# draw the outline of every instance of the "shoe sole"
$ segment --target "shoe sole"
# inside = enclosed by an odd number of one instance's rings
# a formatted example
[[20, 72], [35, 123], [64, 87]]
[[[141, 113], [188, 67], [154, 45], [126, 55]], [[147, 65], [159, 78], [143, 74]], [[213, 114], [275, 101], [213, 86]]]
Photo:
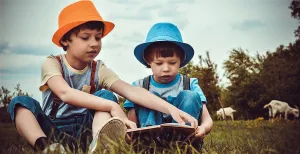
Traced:
[[[125, 139], [127, 128], [125, 124], [124, 124], [122, 120], [116, 117], [112, 117], [114, 118], [109, 119], [100, 130], [97, 136], [98, 136], [98, 141], [102, 147], [106, 148], [107, 144], [117, 144], [120, 142], [125, 141]], [[91, 151], [93, 152], [99, 147], [98, 142], [97, 144]]]

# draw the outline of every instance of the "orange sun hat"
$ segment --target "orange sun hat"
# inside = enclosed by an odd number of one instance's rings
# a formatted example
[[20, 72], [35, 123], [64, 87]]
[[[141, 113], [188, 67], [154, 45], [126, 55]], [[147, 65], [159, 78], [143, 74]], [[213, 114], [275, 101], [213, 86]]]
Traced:
[[90, 21], [99, 21], [103, 22], [104, 26], [103, 37], [105, 36], [112, 31], [115, 25], [111, 22], [103, 20], [93, 3], [89, 0], [81, 0], [79, 1], [74, 3], [64, 8], [61, 12], [58, 19], [58, 29], [54, 34], [52, 38], [52, 42], [61, 48], [60, 41], [64, 34], [66, 34], [68, 31], [77, 26]]

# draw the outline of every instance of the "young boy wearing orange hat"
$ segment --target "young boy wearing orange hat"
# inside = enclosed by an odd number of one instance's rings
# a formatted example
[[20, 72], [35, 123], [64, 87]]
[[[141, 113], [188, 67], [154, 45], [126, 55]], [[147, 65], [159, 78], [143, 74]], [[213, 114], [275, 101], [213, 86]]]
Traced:
[[[173, 23], [161, 22], [153, 25], [149, 31], [146, 38], [146, 42], [138, 45], [134, 50], [134, 54], [138, 61], [152, 70], [153, 75], [147, 77], [136, 81], [132, 84], [135, 86], [144, 88], [155, 94], [180, 109], [198, 119], [199, 118], [201, 122], [196, 132], [196, 139], [204, 138], [205, 135], [209, 133], [213, 126], [213, 122], [207, 109], [206, 104], [206, 99], [200, 87], [196, 78], [187, 78], [181, 74], [178, 73], [179, 68], [185, 66], [192, 58], [194, 54], [193, 48], [188, 44], [183, 42], [181, 34], [178, 28]], [[131, 100], [126, 100], [123, 107], [129, 111], [129, 120], [136, 121], [139, 127], [144, 127], [163, 124], [162, 123], [176, 122], [170, 115], [162, 113], [146, 106], [142, 106]]]
[[64, 8], [61, 12], [58, 19], [59, 28], [54, 34], [52, 40], [55, 45], [62, 47], [66, 54], [47, 57], [42, 66], [42, 77], [40, 89], [43, 95], [43, 100], [42, 104], [30, 97], [22, 96], [15, 97], [10, 103], [8, 107], [8, 111], [12, 119], [15, 123], [18, 131], [35, 149], [43, 151], [51, 150], [58, 148], [62, 153], [66, 147], [73, 152], [80, 150], [94, 152], [102, 146], [106, 147], [108, 142], [101, 141], [107, 137], [114, 141], [124, 140], [127, 127], [132, 128], [136, 128], [135, 124], [127, 118], [125, 114], [117, 103], [117, 99], [112, 92], [116, 93], [141, 105], [169, 114], [177, 121], [181, 123], [188, 122], [197, 127], [197, 120], [188, 114], [167, 103], [167, 102], [141, 88], [131, 86], [122, 80], [100, 60], [94, 61], [94, 59], [100, 52], [102, 44], [101, 39], [111, 32], [114, 27], [113, 23], [103, 20], [92, 2], [88, 0], [81, 0], [70, 5]]

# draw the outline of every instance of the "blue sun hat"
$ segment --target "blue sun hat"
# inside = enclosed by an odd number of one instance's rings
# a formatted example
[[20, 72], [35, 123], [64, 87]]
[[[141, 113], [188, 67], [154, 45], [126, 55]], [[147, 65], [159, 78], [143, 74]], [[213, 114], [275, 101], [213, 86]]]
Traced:
[[174, 24], [165, 22], [161, 22], [153, 25], [149, 31], [146, 38], [146, 42], [138, 45], [139, 46], [136, 46], [134, 50], [134, 54], [138, 61], [142, 63], [143, 65], [148, 66], [148, 65], [144, 58], [144, 52], [146, 48], [150, 45], [155, 42], [162, 41], [171, 42], [181, 47], [184, 52], [185, 56], [184, 60], [181, 62], [180, 67], [182, 67], [186, 65], [193, 57], [194, 53], [194, 49], [188, 44], [183, 42], [181, 34], [178, 28]]

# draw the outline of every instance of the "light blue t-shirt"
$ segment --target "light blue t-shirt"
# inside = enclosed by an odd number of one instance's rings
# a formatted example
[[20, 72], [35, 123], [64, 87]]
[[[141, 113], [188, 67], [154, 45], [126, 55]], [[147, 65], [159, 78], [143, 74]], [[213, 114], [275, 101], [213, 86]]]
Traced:
[[[152, 93], [156, 93], [163, 99], [171, 103], [175, 100], [177, 96], [183, 89], [183, 75], [179, 74], [177, 74], [175, 78], [172, 82], [165, 84], [158, 83], [153, 79], [153, 75], [152, 74], [150, 78], [149, 91]], [[198, 79], [196, 78], [190, 78], [190, 90], [198, 93], [203, 103], [206, 103], [206, 98], [198, 84]], [[127, 110], [134, 108], [134, 103], [129, 100], [126, 100], [124, 104], [124, 108]], [[133, 86], [143, 87], [143, 80], [145, 79], [140, 79], [132, 83]]]

